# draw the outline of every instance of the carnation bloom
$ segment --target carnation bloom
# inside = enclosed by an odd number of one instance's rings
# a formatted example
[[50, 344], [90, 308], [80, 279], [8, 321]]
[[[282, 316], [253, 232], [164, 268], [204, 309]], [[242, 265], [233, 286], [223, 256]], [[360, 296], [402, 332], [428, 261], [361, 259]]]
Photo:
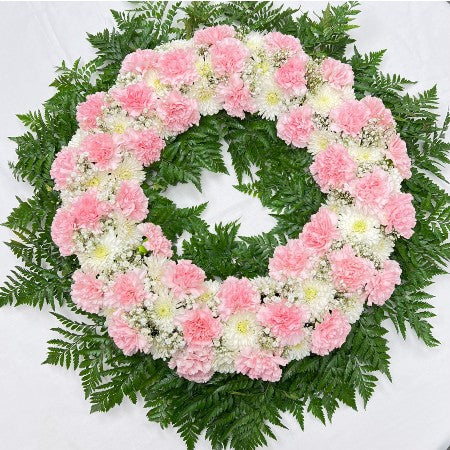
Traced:
[[184, 84], [192, 84], [199, 76], [196, 70], [195, 65], [196, 56], [192, 48], [177, 48], [159, 54], [157, 66], [158, 73], [162, 82], [170, 85], [174, 87], [179, 87]]
[[286, 365], [288, 361], [280, 356], [277, 356], [270, 352], [264, 350], [254, 349], [245, 349], [237, 355], [235, 362], [236, 372], [246, 375], [252, 379], [260, 379], [264, 381], [269, 381], [274, 382], [280, 380], [282, 373], [280, 366]]
[[179, 319], [183, 333], [183, 336], [188, 345], [212, 345], [212, 340], [217, 338], [221, 335], [222, 327], [219, 320], [214, 318], [210, 310], [208, 309], [195, 309], [186, 311]]
[[73, 238], [73, 234], [76, 228], [75, 219], [73, 212], [66, 208], [59, 208], [54, 217], [51, 227], [51, 235], [53, 242], [58, 246], [62, 256], [68, 256], [73, 254], [75, 244]]
[[234, 38], [225, 38], [215, 43], [210, 50], [211, 60], [211, 64], [215, 74], [219, 76], [236, 74], [242, 72], [244, 68], [246, 60], [249, 55], [249, 51], [242, 42]]
[[79, 152], [78, 148], [63, 147], [54, 160], [50, 172], [50, 174], [55, 183], [55, 189], [60, 190], [64, 189], [73, 175], [76, 174], [76, 169], [77, 159]]
[[398, 263], [392, 260], [388, 260], [384, 262], [382, 269], [375, 272], [368, 282], [365, 290], [368, 295], [367, 298], [367, 303], [370, 305], [375, 304], [381, 306], [390, 298], [396, 285], [400, 284], [401, 269]]
[[388, 145], [387, 157], [392, 160], [393, 163], [400, 173], [403, 178], [408, 179], [411, 177], [411, 161], [407, 153], [406, 143], [396, 134], [390, 141]]
[[148, 344], [146, 338], [133, 328], [121, 317], [121, 313], [120, 312], [113, 315], [110, 320], [108, 326], [108, 332], [114, 342], [123, 352], [126, 356], [130, 356], [138, 351], [146, 351]]
[[367, 125], [370, 118], [370, 110], [363, 102], [356, 100], [347, 100], [339, 106], [333, 109], [329, 115], [332, 122], [331, 128], [335, 131], [342, 131], [352, 136], [356, 136], [361, 131], [363, 127]]
[[153, 90], [143, 82], [132, 84], [122, 88], [117, 88], [111, 91], [112, 96], [131, 117], [136, 117], [140, 115], [144, 112], [154, 110], [156, 102], [156, 97]]
[[332, 58], [325, 58], [321, 65], [321, 70], [323, 78], [335, 87], [341, 88], [353, 85], [354, 77], [352, 69], [350, 65], [341, 62]]
[[346, 148], [339, 144], [330, 144], [326, 150], [319, 153], [310, 167], [311, 173], [323, 192], [328, 192], [331, 188], [338, 189], [344, 188], [346, 184], [353, 180], [355, 176], [357, 165], [350, 156]]
[[342, 346], [351, 329], [351, 327], [347, 320], [341, 312], [337, 310], [333, 310], [322, 322], [316, 325], [312, 333], [311, 344], [311, 351], [321, 356], [327, 355], [333, 350]]
[[153, 50], [147, 49], [143, 50], [139, 49], [134, 52], [127, 55], [124, 59], [119, 73], [124, 74], [130, 72], [143, 75], [149, 70], [154, 69], [158, 61], [158, 53]]
[[139, 131], [129, 128], [125, 134], [122, 144], [145, 166], [147, 166], [160, 159], [161, 151], [165, 145], [164, 139], [163, 141], [154, 130], [149, 129], [141, 131]]
[[144, 281], [145, 277], [145, 273], [143, 270], [135, 269], [128, 272], [118, 275], [110, 288], [106, 293], [105, 298], [105, 304], [111, 307], [120, 308], [124, 310], [129, 310], [138, 305], [143, 303], [143, 302], [147, 297]]
[[121, 157], [118, 147], [110, 134], [104, 133], [100, 133], [86, 136], [82, 142], [81, 147], [81, 151], [87, 152], [89, 160], [95, 163], [98, 168], [104, 170], [112, 170], [118, 167]]
[[245, 117], [245, 112], [255, 112], [256, 108], [248, 86], [243, 81], [237, 73], [236, 75], [231, 76], [227, 84], [219, 86], [218, 93], [219, 98], [223, 103], [223, 107], [230, 116], [238, 117], [242, 119]]
[[205, 272], [188, 260], [179, 260], [178, 263], [171, 261], [166, 265], [162, 278], [164, 285], [171, 289], [173, 295], [177, 298], [179, 298], [185, 295], [199, 296], [205, 291], [205, 287], [204, 283], [205, 279]]
[[393, 230], [397, 231], [401, 236], [408, 239], [412, 236], [414, 227], [416, 223], [415, 214], [415, 210], [412, 204], [413, 196], [409, 193], [396, 193], [391, 196], [383, 209], [383, 215], [382, 224], [386, 226], [386, 231], [390, 232]]
[[307, 146], [309, 138], [314, 129], [314, 125], [312, 121], [313, 110], [308, 106], [301, 106], [299, 107], [293, 108], [288, 112], [280, 116], [277, 123], [277, 135], [287, 143], [299, 148]]
[[97, 125], [97, 118], [101, 116], [102, 112], [102, 107], [105, 105], [104, 100], [105, 92], [97, 92], [97, 93], [86, 96], [86, 101], [81, 103], [77, 107], [76, 118], [79, 124], [81, 129], [86, 130], [94, 129]]
[[305, 276], [312, 263], [312, 254], [310, 249], [308, 249], [300, 239], [294, 239], [288, 241], [286, 245], [276, 247], [273, 256], [269, 261], [269, 274], [274, 280], [281, 281], [290, 278], [297, 278]]
[[164, 235], [160, 226], [152, 223], [143, 223], [138, 225], [138, 229], [142, 236], [146, 236], [146, 240], [143, 242], [143, 246], [149, 251], [152, 251], [155, 255], [164, 257], [169, 258], [173, 255], [171, 248], [171, 243]]
[[392, 115], [390, 110], [385, 107], [382, 101], [378, 98], [370, 96], [367, 96], [360, 101], [369, 109], [369, 119], [376, 119], [379, 126], [386, 127], [391, 126], [394, 122]]
[[342, 249], [334, 251], [328, 256], [331, 266], [331, 272], [334, 284], [339, 291], [355, 292], [364, 287], [373, 274], [375, 269], [373, 264], [370, 260], [356, 256], [353, 248], [349, 245], [345, 245]]
[[232, 26], [226, 25], [218, 25], [213, 27], [209, 27], [197, 30], [194, 34], [194, 40], [195, 44], [200, 45], [212, 45], [221, 40], [231, 37], [231, 38], [235, 36], [235, 30]]
[[238, 311], [248, 310], [249, 311], [255, 311], [260, 304], [260, 297], [257, 290], [252, 285], [250, 281], [246, 278], [239, 279], [235, 277], [228, 277], [222, 284], [217, 295], [221, 303], [219, 305], [219, 312], [222, 317], [226, 318]]
[[323, 255], [330, 247], [333, 241], [339, 239], [340, 234], [337, 228], [337, 218], [336, 214], [326, 207], [321, 207], [317, 213], [313, 215], [308, 223], [304, 225], [300, 238], [304, 245], [319, 255]]
[[257, 314], [257, 318], [262, 325], [269, 328], [271, 333], [280, 340], [280, 345], [296, 345], [304, 338], [304, 324], [307, 320], [307, 312], [300, 306], [287, 304], [285, 301], [274, 303], [270, 303], [266, 304], [260, 308]]
[[212, 366], [213, 354], [212, 349], [208, 346], [187, 346], [186, 348], [176, 353], [169, 362], [169, 367], [177, 370], [178, 375], [191, 381], [199, 383], [205, 383], [212, 377], [213, 373]]
[[379, 211], [386, 203], [391, 192], [391, 188], [389, 182], [389, 174], [379, 167], [375, 167], [372, 172], [365, 174], [363, 177], [355, 179], [351, 184], [350, 182], [349, 190], [351, 194], [355, 199], [358, 206], [364, 209], [374, 210]]
[[126, 217], [139, 222], [145, 219], [148, 213], [148, 201], [139, 183], [132, 181], [122, 181], [116, 195], [115, 199], [119, 209]]
[[166, 129], [171, 132], [179, 134], [187, 130], [191, 126], [199, 123], [200, 117], [197, 102], [184, 96], [179, 91], [171, 91], [168, 95], [159, 101], [157, 105], [157, 113]]
[[81, 309], [88, 312], [98, 314], [103, 305], [103, 300], [104, 296], [103, 289], [103, 283], [101, 280], [97, 279], [95, 274], [90, 272], [85, 272], [81, 270], [76, 270], [72, 276], [73, 281], [71, 289], [71, 296], [76, 305]]
[[71, 210], [77, 227], [80, 227], [98, 231], [100, 227], [100, 219], [106, 215], [110, 210], [110, 206], [106, 202], [98, 200], [97, 192], [93, 189], [91, 189], [75, 199], [71, 206]]
[[303, 51], [299, 40], [291, 35], [286, 35], [279, 32], [268, 32], [264, 37], [264, 41], [266, 48], [271, 54], [283, 51], [287, 52], [291, 55], [303, 53]]
[[306, 59], [298, 56], [292, 56], [282, 66], [276, 70], [274, 77], [277, 84], [286, 94], [298, 96], [306, 91], [306, 82], [305, 78], [306, 68]]

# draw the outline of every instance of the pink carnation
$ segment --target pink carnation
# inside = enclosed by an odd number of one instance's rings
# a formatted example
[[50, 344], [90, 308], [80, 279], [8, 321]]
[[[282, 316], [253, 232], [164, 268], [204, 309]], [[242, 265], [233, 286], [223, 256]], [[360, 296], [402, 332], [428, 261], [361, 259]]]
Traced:
[[274, 255], [269, 261], [269, 273], [272, 278], [278, 281], [282, 281], [288, 278], [296, 278], [303, 277], [311, 265], [313, 256], [311, 251], [306, 247], [300, 239], [295, 239], [293, 240], [289, 240], [285, 246], [279, 246], [275, 248]]
[[330, 144], [326, 150], [319, 153], [310, 167], [311, 173], [323, 192], [328, 192], [331, 188], [338, 189], [344, 188], [346, 184], [353, 180], [355, 176], [357, 165], [350, 156], [346, 148], [339, 144]]
[[286, 35], [279, 32], [270, 32], [264, 36], [264, 42], [267, 49], [271, 54], [283, 51], [283, 52], [287, 52], [291, 55], [303, 53], [303, 51], [299, 40], [291, 35]]
[[331, 266], [333, 281], [337, 289], [341, 291], [355, 292], [364, 287], [373, 274], [375, 269], [373, 264], [370, 260], [356, 256], [353, 249], [350, 245], [346, 245], [341, 249], [333, 252], [328, 256]]
[[239, 279], [235, 277], [228, 277], [222, 284], [218, 293], [218, 298], [220, 299], [219, 312], [222, 317], [226, 318], [237, 311], [245, 310], [250, 311], [255, 311], [260, 304], [260, 297], [256, 289], [252, 285], [250, 281], [246, 278]]
[[115, 279], [112, 285], [105, 295], [105, 304], [111, 307], [120, 308], [127, 311], [140, 304], [142, 304], [147, 297], [147, 293], [145, 289], [144, 278], [145, 280], [145, 271], [137, 269], [118, 275]]
[[199, 296], [205, 291], [205, 287], [204, 283], [205, 279], [205, 275], [204, 271], [190, 261], [188, 260], [179, 260], [178, 263], [171, 261], [165, 266], [165, 270], [162, 277], [162, 281], [172, 292], [175, 297], [179, 298], [185, 295]]
[[97, 118], [101, 116], [102, 112], [102, 107], [105, 105], [104, 100], [105, 92], [99, 92], [94, 94], [88, 95], [85, 102], [80, 103], [77, 108], [76, 118], [80, 126], [84, 130], [89, 130], [97, 126]]
[[378, 125], [383, 127], [387, 127], [391, 126], [394, 122], [391, 111], [385, 107], [382, 101], [378, 98], [370, 96], [367, 96], [360, 101], [369, 109], [369, 119], [376, 119]]
[[218, 92], [219, 98], [224, 104], [224, 108], [229, 115], [243, 119], [245, 116], [245, 112], [255, 112], [256, 109], [249, 89], [237, 73], [236, 75], [231, 76], [227, 84], [219, 86]]
[[407, 153], [407, 149], [406, 144], [400, 137], [401, 136], [395, 135], [390, 141], [388, 146], [387, 157], [392, 160], [395, 166], [398, 170], [403, 178], [408, 179], [411, 177], [411, 161]]
[[197, 30], [194, 34], [194, 40], [195, 44], [200, 45], [212, 45], [221, 40], [227, 38], [231, 38], [235, 36], [235, 30], [232, 26], [226, 25], [217, 25], [217, 26], [205, 28]]
[[300, 306], [288, 304], [284, 301], [277, 303], [272, 303], [266, 304], [260, 308], [257, 314], [257, 318], [262, 325], [269, 328], [271, 333], [276, 337], [280, 338], [281, 345], [294, 345], [300, 343], [304, 336], [304, 331], [303, 327], [307, 319], [307, 312]]
[[352, 136], [356, 136], [361, 131], [363, 127], [367, 125], [370, 117], [370, 112], [367, 106], [363, 102], [356, 100], [347, 100], [339, 106], [332, 110], [329, 115], [332, 122], [332, 129], [335, 131], [342, 131]]
[[402, 236], [407, 239], [411, 237], [413, 233], [413, 229], [416, 223], [415, 214], [415, 210], [412, 204], [413, 196], [408, 193], [397, 193], [390, 197], [383, 210], [383, 225], [386, 225], [386, 231], [389, 232], [395, 230]]
[[124, 59], [119, 73], [124, 74], [130, 72], [137, 74], [145, 74], [147, 71], [155, 68], [158, 61], [158, 53], [152, 50], [148, 49], [143, 50], [139, 49], [134, 52], [127, 55]]
[[81, 150], [88, 153], [89, 160], [95, 163], [99, 169], [106, 170], [112, 170], [118, 167], [121, 157], [118, 147], [110, 134], [104, 133], [100, 133], [86, 136], [82, 142]]
[[161, 150], [164, 148], [165, 144], [164, 140], [160, 138], [156, 132], [152, 130], [137, 131], [133, 129], [129, 129], [124, 136], [123, 144], [145, 167], [160, 159]]
[[112, 316], [108, 325], [108, 332], [116, 345], [118, 347], [122, 350], [125, 355], [130, 356], [138, 351], [146, 351], [148, 346], [146, 338], [133, 328], [122, 318], [120, 312]]
[[73, 238], [73, 234], [76, 227], [75, 222], [75, 218], [71, 210], [64, 208], [59, 208], [54, 217], [51, 227], [51, 235], [53, 242], [58, 246], [62, 256], [68, 256], [73, 254], [75, 244]]
[[375, 167], [372, 172], [369, 173], [360, 178], [355, 179], [349, 186], [349, 190], [352, 196], [355, 197], [357, 204], [360, 208], [379, 211], [386, 203], [391, 192], [388, 173], [379, 167]]
[[51, 177], [55, 182], [55, 189], [58, 190], [64, 189], [67, 185], [72, 176], [76, 174], [77, 171], [76, 168], [77, 159], [79, 152], [78, 148], [64, 147], [57, 155], [52, 165], [50, 172]]
[[155, 255], [164, 257], [168, 258], [172, 257], [173, 253], [171, 249], [171, 243], [164, 235], [160, 226], [150, 223], [143, 223], [138, 225], [138, 229], [141, 234], [148, 239], [144, 241], [143, 245], [148, 251], [152, 251]]
[[277, 135], [287, 143], [299, 148], [307, 146], [309, 138], [314, 129], [314, 125], [312, 120], [313, 110], [308, 106], [301, 106], [292, 109], [288, 112], [280, 116], [277, 123]]
[[246, 60], [249, 55], [249, 51], [242, 42], [234, 38], [226, 38], [217, 42], [211, 47], [210, 51], [212, 68], [217, 76], [236, 74], [242, 72], [244, 68]]
[[138, 183], [133, 181], [122, 181], [116, 195], [116, 201], [121, 212], [127, 217], [138, 222], [144, 220], [148, 213], [148, 199], [146, 198], [142, 189]]
[[94, 189], [90, 189], [77, 198], [71, 205], [71, 210], [74, 217], [76, 226], [92, 230], [98, 231], [100, 226], [100, 219], [106, 215], [110, 211], [110, 207], [108, 203], [104, 201], [100, 201], [98, 198], [97, 193]]
[[352, 69], [350, 65], [341, 62], [332, 58], [325, 58], [321, 65], [321, 70], [323, 78], [335, 87], [341, 88], [353, 85], [354, 81], [354, 77]]
[[306, 82], [305, 78], [306, 68], [306, 59], [298, 56], [293, 56], [286, 61], [281, 67], [276, 70], [274, 77], [275, 81], [281, 89], [288, 94], [297, 96], [304, 93], [306, 90]]
[[104, 296], [103, 289], [103, 285], [102, 281], [96, 278], [95, 274], [83, 272], [82, 270], [76, 270], [72, 276], [73, 282], [71, 289], [71, 296], [76, 305], [81, 309], [88, 312], [98, 314], [103, 305], [103, 300]]
[[157, 113], [168, 131], [176, 133], [181, 133], [187, 130], [191, 126], [199, 123], [200, 117], [197, 104], [195, 100], [187, 98], [177, 91], [171, 91], [167, 96], [159, 101], [157, 107]]
[[188, 48], [179, 48], [161, 53], [158, 60], [157, 68], [161, 81], [174, 87], [179, 87], [184, 84], [192, 84], [199, 76], [195, 68], [196, 57], [194, 51]]
[[177, 370], [178, 375], [186, 379], [199, 383], [205, 383], [211, 378], [214, 372], [212, 368], [213, 352], [210, 346], [189, 346], [184, 349], [176, 353], [169, 362], [169, 367]]
[[122, 88], [117, 88], [111, 91], [112, 96], [131, 117], [136, 117], [142, 114], [145, 110], [150, 111], [155, 109], [156, 101], [156, 97], [153, 90], [143, 82], [132, 84]]
[[186, 311], [180, 318], [181, 328], [182, 326], [183, 336], [188, 345], [212, 345], [212, 340], [218, 338], [223, 330], [219, 320], [214, 318], [210, 310], [208, 309], [195, 309]]
[[351, 327], [347, 320], [339, 310], [333, 310], [322, 322], [316, 325], [312, 333], [312, 343], [311, 348], [312, 352], [322, 356], [329, 354], [333, 350], [342, 346], [351, 329]]
[[300, 238], [306, 248], [310, 249], [319, 256], [327, 252], [334, 240], [339, 239], [340, 234], [337, 228], [337, 215], [326, 207], [321, 207], [318, 212], [311, 217], [310, 222], [304, 225]]
[[280, 380], [282, 373], [280, 366], [285, 366], [288, 361], [280, 356], [277, 356], [268, 351], [256, 349], [244, 349], [237, 357], [235, 361], [236, 372], [246, 375], [252, 379], [261, 379], [264, 381], [269, 381], [274, 382]]
[[368, 295], [368, 304], [371, 305], [372, 303], [380, 306], [384, 304], [391, 296], [394, 290], [395, 286], [401, 283], [400, 277], [401, 273], [401, 269], [398, 263], [392, 260], [385, 261], [381, 270], [375, 272], [369, 281], [366, 287], [366, 291]]

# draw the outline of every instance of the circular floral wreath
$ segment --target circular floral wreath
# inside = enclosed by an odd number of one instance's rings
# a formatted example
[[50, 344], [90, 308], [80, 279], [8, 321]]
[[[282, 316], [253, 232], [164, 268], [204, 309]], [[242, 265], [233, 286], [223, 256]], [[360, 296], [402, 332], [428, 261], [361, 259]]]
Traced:
[[[52, 238], [64, 256], [76, 254], [82, 267], [73, 274], [72, 299], [84, 311], [106, 315], [109, 334], [127, 356], [139, 351], [167, 360], [180, 376], [196, 382], [207, 382], [215, 372], [235, 372], [266, 381], [279, 381], [283, 365], [313, 353], [322, 356], [341, 346], [363, 310], [364, 303], [383, 305], [400, 282], [400, 265], [390, 258], [397, 236], [411, 237], [416, 222], [411, 194], [401, 192], [401, 182], [412, 175], [405, 142], [396, 134], [394, 118], [379, 98], [367, 96], [357, 101], [352, 88], [354, 77], [350, 66], [332, 58], [310, 59], [297, 38], [277, 32], [245, 34], [226, 24], [197, 30], [192, 39], [174, 41], [151, 50], [138, 50], [125, 57], [116, 84], [107, 92], [94, 93], [76, 108], [80, 128], [71, 141], [56, 157], [50, 172], [63, 201], [51, 227]], [[189, 260], [172, 260], [171, 244], [158, 225], [145, 221], [150, 206], [141, 186], [145, 179], [144, 168], [158, 161], [166, 141], [199, 124], [200, 115], [215, 115], [223, 108], [229, 116], [244, 118], [246, 111], [276, 122], [277, 135], [294, 149], [305, 147], [314, 157], [309, 170], [327, 199], [298, 236], [275, 248], [266, 277], [246, 278], [227, 277], [224, 281], [206, 280], [205, 272]]]

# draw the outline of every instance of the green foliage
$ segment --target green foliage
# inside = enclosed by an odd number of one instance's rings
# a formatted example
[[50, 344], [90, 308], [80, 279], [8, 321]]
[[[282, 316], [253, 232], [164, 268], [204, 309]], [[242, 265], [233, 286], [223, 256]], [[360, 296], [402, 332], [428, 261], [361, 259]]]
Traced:
[[[431, 295], [425, 292], [435, 275], [443, 274], [450, 255], [448, 240], [450, 221], [449, 195], [434, 183], [433, 176], [443, 179], [442, 167], [449, 162], [450, 144], [444, 141], [450, 121], [449, 115], [440, 126], [436, 110], [438, 100], [436, 87], [414, 97], [403, 93], [410, 81], [398, 75], [384, 75], [379, 69], [385, 50], [362, 55], [355, 49], [349, 61], [355, 71], [355, 90], [358, 98], [371, 94], [380, 97], [392, 111], [413, 162], [413, 177], [404, 183], [404, 189], [413, 194], [418, 220], [414, 236], [409, 240], [398, 240], [394, 255], [403, 268], [402, 284], [383, 308], [366, 309], [342, 348], [325, 357], [313, 356], [288, 364], [278, 384], [255, 381], [240, 375], [216, 375], [207, 384], [196, 384], [180, 378], [162, 361], [140, 354], [128, 358], [117, 349], [107, 334], [103, 318], [76, 310], [70, 299], [70, 277], [77, 266], [75, 258], [63, 258], [51, 240], [49, 229], [60, 200], [53, 190], [49, 170], [55, 155], [70, 139], [76, 129], [75, 108], [88, 94], [112, 87], [124, 55], [139, 48], [150, 48], [173, 39], [191, 37], [197, 26], [234, 23], [246, 30], [277, 30], [299, 37], [305, 50], [315, 57], [331, 56], [343, 60], [346, 47], [354, 41], [350, 35], [358, 5], [353, 2], [327, 7], [317, 19], [269, 2], [194, 2], [183, 5], [163, 2], [145, 2], [126, 12], [112, 12], [117, 27], [87, 37], [98, 54], [94, 60], [82, 66], [78, 59], [71, 68], [63, 62], [52, 85], [57, 92], [40, 111], [17, 116], [30, 131], [13, 139], [17, 146], [18, 161], [12, 165], [14, 176], [35, 186], [35, 195], [27, 201], [21, 201], [4, 223], [17, 237], [7, 244], [23, 264], [16, 267], [0, 291], [0, 305], [66, 306], [79, 315], [77, 321], [53, 312], [59, 324], [54, 330], [57, 336], [50, 341], [46, 363], [78, 369], [84, 391], [94, 411], [106, 411], [128, 398], [135, 404], [139, 396], [144, 399], [148, 419], [165, 427], [174, 425], [188, 448], [192, 450], [202, 432], [214, 448], [255, 449], [274, 437], [273, 426], [282, 426], [280, 412], [291, 412], [303, 429], [305, 414], [310, 413], [324, 423], [331, 420], [340, 404], [356, 409], [356, 396], [360, 396], [366, 405], [381, 373], [390, 378], [388, 348], [382, 321], [390, 319], [404, 338], [409, 326], [429, 347], [437, 344], [429, 320], [432, 316]], [[145, 190], [152, 206], [148, 219], [160, 224], [169, 238], [175, 242], [185, 230], [192, 236], [183, 243], [182, 254], [175, 256], [192, 259], [204, 268], [209, 276], [225, 277], [231, 275], [252, 277], [264, 274], [275, 246], [298, 234], [303, 225], [324, 200], [308, 171], [311, 160], [308, 154], [287, 146], [276, 137], [274, 124], [256, 117], [246, 117], [243, 121], [220, 114], [202, 119], [199, 126], [191, 129], [168, 144], [160, 161], [148, 169]], [[169, 185], [191, 182], [200, 190], [202, 170], [227, 173], [220, 149], [222, 140], [228, 144], [240, 191], [259, 198], [277, 221], [273, 230], [258, 236], [239, 237], [239, 223], [219, 224], [211, 231], [201, 216], [207, 204], [181, 209], [163, 195]]]

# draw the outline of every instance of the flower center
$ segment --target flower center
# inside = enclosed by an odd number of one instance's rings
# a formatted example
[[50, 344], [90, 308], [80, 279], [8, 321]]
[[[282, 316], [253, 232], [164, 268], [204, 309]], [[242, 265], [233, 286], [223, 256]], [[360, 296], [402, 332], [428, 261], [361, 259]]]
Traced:
[[109, 255], [109, 251], [106, 245], [100, 244], [94, 250], [92, 254], [94, 258], [99, 259], [104, 259]]
[[362, 233], [366, 231], [367, 229], [367, 223], [362, 219], [355, 221], [352, 228], [354, 232], [358, 233]]
[[317, 289], [311, 286], [304, 288], [304, 292], [306, 300], [310, 301], [314, 299], [317, 295], [318, 293]]
[[269, 105], [272, 106], [279, 104], [280, 100], [279, 95], [275, 92], [268, 92], [266, 96], [266, 100]]
[[247, 320], [241, 320], [243, 321], [239, 321], [236, 326], [237, 331], [242, 334], [248, 334], [250, 326], [249, 321]]

